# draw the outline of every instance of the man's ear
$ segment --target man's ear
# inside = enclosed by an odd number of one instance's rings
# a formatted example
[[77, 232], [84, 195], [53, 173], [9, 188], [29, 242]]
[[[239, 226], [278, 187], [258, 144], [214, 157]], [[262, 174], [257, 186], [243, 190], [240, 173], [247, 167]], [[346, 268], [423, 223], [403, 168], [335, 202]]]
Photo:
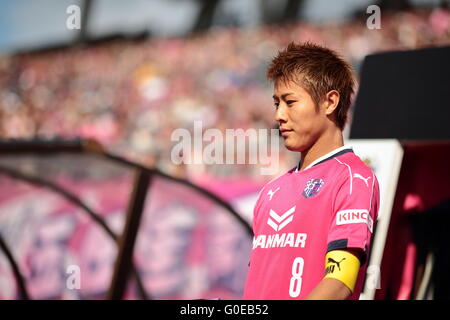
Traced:
[[336, 90], [330, 90], [325, 96], [322, 103], [322, 107], [323, 107], [327, 116], [331, 115], [337, 107], [339, 103], [340, 99], [340, 95], [338, 91]]

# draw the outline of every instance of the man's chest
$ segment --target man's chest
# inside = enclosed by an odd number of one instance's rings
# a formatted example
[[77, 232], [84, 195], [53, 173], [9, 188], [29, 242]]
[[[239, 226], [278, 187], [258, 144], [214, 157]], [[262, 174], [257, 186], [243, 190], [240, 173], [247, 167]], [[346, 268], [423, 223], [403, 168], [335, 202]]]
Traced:
[[263, 191], [260, 195], [259, 204], [255, 213], [255, 234], [259, 233], [292, 232], [306, 231], [310, 229], [314, 229], [319, 223], [324, 224], [332, 217], [333, 203], [333, 185], [331, 177], [324, 175], [310, 175], [303, 177], [287, 177], [278, 180], [265, 187]]

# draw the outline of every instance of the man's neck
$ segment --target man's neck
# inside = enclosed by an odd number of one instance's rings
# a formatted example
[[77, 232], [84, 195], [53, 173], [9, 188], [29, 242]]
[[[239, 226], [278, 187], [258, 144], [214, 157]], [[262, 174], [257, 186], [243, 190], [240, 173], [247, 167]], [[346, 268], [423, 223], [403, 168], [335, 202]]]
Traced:
[[301, 161], [299, 171], [304, 169], [317, 159], [338, 148], [343, 146], [343, 138], [342, 133], [339, 129], [328, 134], [323, 135], [308, 149], [302, 152], [301, 153]]

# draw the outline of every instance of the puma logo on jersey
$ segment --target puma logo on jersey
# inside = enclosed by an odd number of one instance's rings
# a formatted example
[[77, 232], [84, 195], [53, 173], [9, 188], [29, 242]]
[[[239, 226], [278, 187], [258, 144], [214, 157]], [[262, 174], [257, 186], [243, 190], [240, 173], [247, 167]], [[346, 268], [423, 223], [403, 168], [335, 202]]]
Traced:
[[276, 191], [272, 191], [272, 189], [269, 190], [267, 194], [268, 196], [269, 194], [269, 200], [272, 200], [273, 195], [281, 188], [279, 187], [278, 187], [274, 190]]
[[365, 178], [361, 175], [358, 173], [354, 173], [353, 177], [356, 178], [360, 179], [364, 181], [367, 187], [369, 186], [368, 181], [371, 177], [370, 176], [366, 178]]
[[282, 229], [293, 220], [293, 214], [295, 211], [295, 207], [297, 206], [294, 206], [281, 215], [279, 215], [274, 211], [271, 208], [269, 214], [270, 215], [267, 221], [268, 225], [272, 227], [275, 231], [279, 231]]

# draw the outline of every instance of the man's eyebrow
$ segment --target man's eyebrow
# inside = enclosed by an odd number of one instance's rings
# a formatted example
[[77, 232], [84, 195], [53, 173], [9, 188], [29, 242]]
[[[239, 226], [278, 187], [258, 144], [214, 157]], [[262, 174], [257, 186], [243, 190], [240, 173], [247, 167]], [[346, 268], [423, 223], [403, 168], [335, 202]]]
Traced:
[[[290, 93], [286, 93], [281, 95], [281, 99], [285, 99], [287, 96], [295, 94], [292, 92], [288, 92]], [[278, 99], [278, 98], [274, 93], [273, 98], [274, 99]]]

